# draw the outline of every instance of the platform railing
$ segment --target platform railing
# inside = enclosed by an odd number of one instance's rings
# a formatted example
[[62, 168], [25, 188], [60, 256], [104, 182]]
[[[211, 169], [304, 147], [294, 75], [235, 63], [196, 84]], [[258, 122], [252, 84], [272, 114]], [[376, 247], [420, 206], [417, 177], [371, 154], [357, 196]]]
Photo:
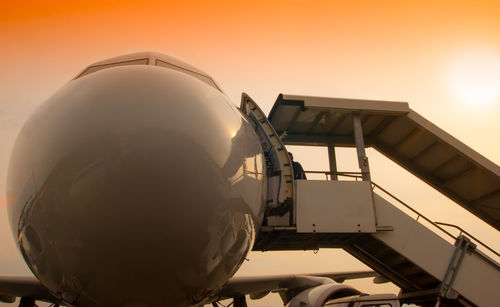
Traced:
[[[398, 198], [388, 191], [372, 181], [372, 191], [376, 188], [380, 190], [417, 215], [417, 221], [421, 218], [441, 231], [447, 235], [451, 238], [456, 242], [464, 233], [468, 237], [473, 240], [475, 245], [479, 245], [491, 252], [499, 258], [500, 258], [500, 254], [494, 250], [489, 246], [485, 243], [481, 241], [471, 234], [460, 227], [453, 224], [446, 223], [440, 222], [435, 222], [426, 217], [422, 214]], [[455, 236], [440, 226], [447, 226], [455, 228], [459, 230], [460, 234], [457, 236]]]
[[468, 237], [471, 238], [479, 244], [494, 254], [498, 257], [500, 257], [500, 253], [497, 252], [490, 247], [485, 243], [484, 243], [465, 230], [458, 226], [453, 224], [441, 222], [434, 222], [439, 225], [451, 227], [456, 229], [460, 231], [459, 235], [456, 237], [460, 237], [463, 233], [464, 234]]
[[[464, 234], [471, 239], [475, 241], [473, 242], [483, 247], [495, 255], [500, 259], [500, 254], [485, 243], [481, 241], [471, 234], [460, 227], [453, 224], [446, 223], [440, 222], [435, 222], [425, 216], [388, 191], [377, 184], [371, 180], [372, 190], [378, 189], [388, 196], [396, 201], [412, 212], [416, 215], [416, 221], [422, 219], [434, 227], [439, 230], [450, 238], [455, 242], [459, 239], [462, 234]], [[310, 173], [313, 174], [325, 174], [326, 180], [331, 180], [331, 176], [334, 175], [340, 176], [342, 177], [353, 178], [357, 181], [362, 179], [362, 172], [341, 172], [319, 171], [305, 171], [306, 174]], [[460, 231], [460, 235], [456, 236], [440, 226], [445, 226], [452, 227]]]
[[458, 238], [428, 218], [413, 208], [397, 197], [391, 193], [374, 182], [373, 181], [371, 182], [373, 191], [376, 188], [380, 190], [386, 194], [412, 212], [417, 215], [416, 220], [418, 221], [420, 218], [424, 220], [438, 229], [447, 235], [454, 240], [457, 240]]
[[324, 174], [326, 178], [326, 180], [331, 180], [331, 176], [334, 175], [336, 175], [342, 177], [354, 178], [357, 180], [355, 181], [362, 180], [362, 177], [363, 173], [361, 172], [340, 172], [320, 171], [303, 171], [307, 174]]

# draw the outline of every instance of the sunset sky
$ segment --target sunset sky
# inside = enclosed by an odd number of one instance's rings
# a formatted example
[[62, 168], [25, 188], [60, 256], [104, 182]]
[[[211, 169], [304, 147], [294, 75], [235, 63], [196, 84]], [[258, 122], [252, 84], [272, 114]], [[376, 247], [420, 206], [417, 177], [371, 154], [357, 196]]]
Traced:
[[[183, 60], [209, 73], [218, 83], [235, 104], [239, 105], [241, 93], [246, 91], [267, 114], [279, 93], [401, 101], [407, 101], [411, 108], [495, 163], [500, 163], [500, 1], [326, 1], [279, 0], [271, 1], [52, 1], [15, 1], [5, 0], [0, 10], [0, 197], [0, 274], [25, 274], [29, 272], [15, 247], [6, 217], [5, 200], [5, 180], [10, 152], [16, 136], [23, 123], [36, 107], [90, 63], [113, 56], [137, 51], [150, 50], [168, 54]], [[500, 236], [498, 232], [461, 209], [432, 189], [373, 150], [368, 150], [374, 180], [414, 207], [436, 220], [459, 224], [494, 247], [500, 250]], [[311, 252], [252, 253], [238, 274], [245, 275], [354, 270], [367, 268], [341, 251], [322, 250], [316, 255]], [[327, 170], [327, 159], [325, 148], [293, 148], [294, 156], [309, 170]], [[347, 150], [339, 150], [339, 169], [356, 171], [354, 155]], [[366, 292], [397, 291], [395, 287], [385, 285], [376, 287], [367, 282], [358, 284]], [[262, 302], [251, 302], [249, 306], [267, 306], [278, 301], [275, 297]]]

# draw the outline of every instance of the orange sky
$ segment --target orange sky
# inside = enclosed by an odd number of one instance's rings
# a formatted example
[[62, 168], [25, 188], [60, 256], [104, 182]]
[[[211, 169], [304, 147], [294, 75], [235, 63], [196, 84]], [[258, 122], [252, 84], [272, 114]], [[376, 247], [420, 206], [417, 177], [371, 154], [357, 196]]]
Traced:
[[[25, 89], [40, 90], [36, 103], [40, 102], [87, 64], [111, 56], [141, 50], [154, 50], [174, 55], [212, 74], [234, 101], [238, 101], [242, 90], [267, 100], [261, 108], [268, 110], [279, 91], [286, 91], [304, 94], [409, 101], [411, 106], [419, 105], [418, 111], [436, 121], [441, 112], [451, 112], [462, 119], [467, 119], [471, 111], [468, 106], [458, 105], [449, 84], [454, 58], [480, 49], [500, 55], [500, 1], [414, 1], [356, 1], [168, 1], [10, 1], [0, 9], [0, 56], [2, 62], [0, 95], [4, 98], [26, 96]], [[472, 111], [485, 118], [476, 124], [490, 131], [499, 107], [491, 107], [483, 112], [475, 107]], [[455, 125], [457, 117], [449, 122], [442, 118], [445, 130], [452, 129], [451, 134], [470, 134], [466, 129]], [[481, 153], [494, 161], [498, 151], [490, 147]], [[465, 142], [475, 147], [476, 138], [466, 136]], [[40, 75], [50, 84], [40, 82]]]
[[[10, 150], [16, 134], [27, 117], [40, 103], [89, 63], [116, 55], [143, 50], [152, 50], [173, 55], [211, 74], [237, 105], [242, 91], [248, 92], [267, 113], [279, 93], [407, 101], [413, 109], [494, 162], [500, 165], [500, 148], [497, 135], [500, 131], [500, 99], [481, 107], [460, 102], [449, 85], [456, 58], [479, 51], [500, 56], [500, 1], [304, 1], [300, 0], [254, 1], [15, 1], [7, 0], [2, 3], [0, 15], [0, 200], [4, 198], [5, 177]], [[460, 211], [451, 212], [454, 205], [376, 153], [369, 151], [373, 176], [377, 182], [419, 209], [439, 220], [462, 222], [482, 239], [499, 247], [499, 234]], [[311, 253], [295, 253], [282, 255], [254, 254], [242, 272], [260, 274], [293, 271], [330, 271], [360, 268], [359, 264], [338, 252], [321, 251], [316, 257]], [[294, 149], [294, 154], [307, 169], [327, 169], [326, 150], [315, 149]], [[19, 255], [12, 244], [0, 253], [0, 273], [26, 272]], [[340, 152], [341, 170], [352, 170], [355, 165], [348, 153]], [[0, 242], [12, 242], [7, 224], [0, 232]], [[0, 206], [0, 219], [6, 222], [4, 206]]]
[[[352, 54], [367, 53], [367, 46], [372, 57], [383, 57], [390, 60], [395, 52], [402, 58], [418, 52], [424, 56], [445, 46], [468, 45], [480, 43], [489, 43], [499, 47], [496, 32], [500, 25], [498, 14], [500, 4], [494, 2], [478, 4], [474, 1], [417, 1], [418, 5], [409, 5], [407, 1], [300, 1], [296, 0], [278, 1], [124, 1], [11, 1], [2, 7], [0, 14], [0, 34], [7, 42], [7, 50], [17, 54], [24, 51], [62, 54], [73, 56], [101, 52], [115, 46], [135, 48], [145, 44], [165, 47], [174, 43], [194, 47], [201, 43], [206, 44], [204, 49], [214, 53], [227, 51], [259, 54], [259, 50], [286, 58], [293, 58], [295, 53], [307, 53], [311, 55], [324, 55], [330, 53]], [[64, 52], [71, 50], [71, 54]]]

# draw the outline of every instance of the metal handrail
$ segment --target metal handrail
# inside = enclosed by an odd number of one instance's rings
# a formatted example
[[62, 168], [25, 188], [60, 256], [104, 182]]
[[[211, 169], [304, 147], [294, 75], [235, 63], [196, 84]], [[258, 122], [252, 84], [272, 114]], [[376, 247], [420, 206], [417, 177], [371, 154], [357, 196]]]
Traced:
[[[464, 233], [485, 248], [490, 251], [497, 256], [500, 257], [500, 254], [465, 230], [460, 227], [456, 225], [440, 222], [435, 222], [426, 217], [416, 210], [411, 207], [400, 199], [379, 185], [372, 181], [371, 180], [372, 189], [377, 188], [398, 202], [411, 211], [417, 215], [416, 221], [420, 218], [424, 219], [426, 221], [449, 236], [451, 239], [458, 240], [461, 234]], [[340, 176], [354, 178], [358, 179], [362, 178], [363, 172], [341, 172], [319, 171], [304, 171], [307, 173], [325, 174], [328, 180], [328, 176], [334, 174]], [[456, 237], [452, 234], [440, 226], [440, 225], [452, 227], [458, 229], [461, 233]]]
[[493, 253], [497, 256], [500, 257], [500, 254], [478, 239], [471, 234], [460, 227], [456, 225], [442, 222], [435, 222], [436, 224], [446, 226], [452, 227], [457, 229], [461, 232], [460, 233], [458, 236], [459, 238], [462, 234], [463, 233], [467, 235], [467, 236], [471, 238], [484, 247]]
[[[417, 221], [419, 217], [421, 217], [428, 222], [437, 228], [442, 231], [455, 240], [459, 239], [461, 234], [464, 233], [478, 243], [493, 253], [498, 257], [500, 257], [500, 254], [484, 243], [469, 233], [458, 226], [451, 224], [439, 222], [434, 222], [427, 218], [395, 196], [383, 188], [372, 181], [372, 186], [376, 187], [397, 201], [416, 214], [417, 214]], [[456, 237], [452, 234], [438, 225], [448, 226], [453, 227], [461, 231], [461, 233]]]
[[328, 175], [330, 175], [330, 177], [333, 175], [341, 176], [346, 177], [360, 179], [362, 179], [363, 172], [340, 172], [322, 171], [304, 171], [304, 173], [319, 174], [325, 174], [325, 175], [328, 180]]
[[423, 215], [419, 212], [411, 207], [395, 196], [374, 182], [372, 180], [371, 184], [375, 187], [379, 189], [397, 201], [411, 211], [416, 214], [417, 214], [417, 219], [422, 218], [426, 221], [451, 237], [452, 239], [457, 240], [457, 237], [456, 237], [452, 234], [441, 227], [428, 218]]

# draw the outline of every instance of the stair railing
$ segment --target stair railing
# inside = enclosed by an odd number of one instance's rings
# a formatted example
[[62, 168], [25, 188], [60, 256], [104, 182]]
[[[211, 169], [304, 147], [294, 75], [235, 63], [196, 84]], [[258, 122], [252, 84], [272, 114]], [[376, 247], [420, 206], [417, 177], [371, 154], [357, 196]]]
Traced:
[[[440, 222], [435, 222], [431, 220], [416, 210], [388, 191], [377, 184], [373, 181], [371, 181], [372, 189], [373, 190], [377, 188], [412, 212], [417, 215], [416, 219], [417, 221], [421, 218], [438, 229], [442, 232], [447, 235], [456, 242], [461, 236], [463, 234], [464, 234], [495, 255], [500, 258], [500, 253], [494, 250], [485, 243], [481, 241], [468, 232], [456, 225]], [[318, 174], [325, 174], [326, 179], [330, 181], [332, 174], [339, 176], [351, 178], [355, 178], [355, 181], [362, 180], [362, 172], [341, 172], [319, 171], [305, 171], [305, 173]], [[455, 228], [460, 231], [460, 235], [456, 236], [440, 226], [446, 226]]]
[[[373, 191], [376, 187], [411, 211], [417, 215], [417, 222], [420, 217], [432, 225], [446, 234], [450, 237], [456, 242], [460, 239], [462, 234], [464, 234], [475, 241], [488, 250], [500, 258], [500, 254], [484, 243], [466, 231], [459, 227], [455, 225], [446, 223], [438, 222], [434, 222], [429, 219], [416, 210], [411, 207], [395, 196], [374, 182], [371, 181]], [[458, 236], [455, 236], [439, 225], [453, 227], [461, 231]]]
[[418, 222], [419, 218], [421, 218], [428, 222], [430, 224], [434, 226], [446, 234], [454, 240], [458, 239], [452, 234], [422, 214], [416, 210], [391, 193], [374, 182], [373, 181], [371, 182], [373, 191], [376, 187], [377, 188], [398, 202], [411, 211], [417, 215], [416, 221], [417, 220]]
[[500, 257], [500, 253], [497, 252], [490, 247], [485, 243], [484, 243], [475, 237], [471, 234], [460, 227], [456, 225], [442, 222], [434, 222], [439, 225], [451, 227], [456, 229], [460, 231], [459, 236], [458, 234], [457, 238], [464, 234], [468, 237], [471, 238], [482, 246], [487, 249], [498, 257]]

